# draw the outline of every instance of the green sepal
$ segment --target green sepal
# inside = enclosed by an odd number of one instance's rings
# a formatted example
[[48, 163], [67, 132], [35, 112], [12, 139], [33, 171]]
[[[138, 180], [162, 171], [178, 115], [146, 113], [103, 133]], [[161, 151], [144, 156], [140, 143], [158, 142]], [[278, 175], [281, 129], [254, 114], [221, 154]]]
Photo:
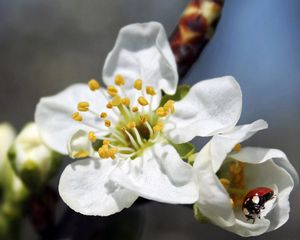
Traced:
[[201, 223], [208, 223], [208, 219], [203, 215], [197, 203], [196, 202], [193, 206], [193, 210], [195, 219]]
[[173, 146], [176, 150], [182, 159], [187, 160], [189, 159], [189, 155], [190, 156], [195, 152], [195, 148], [193, 144], [189, 143], [184, 143], [182, 144], [172, 144]]
[[192, 166], [193, 166], [197, 156], [197, 153], [193, 154], [190, 154], [187, 160], [188, 160], [188, 163]]
[[26, 160], [22, 166], [22, 167], [19, 172], [20, 177], [28, 188], [32, 190], [36, 190], [40, 188], [43, 182], [42, 175], [40, 168], [36, 162], [32, 160]]
[[164, 95], [161, 99], [160, 106], [162, 106], [169, 100], [179, 101], [180, 100], [186, 96], [190, 89], [190, 86], [188, 85], [181, 85], [179, 86], [178, 86], [175, 94], [173, 95]]

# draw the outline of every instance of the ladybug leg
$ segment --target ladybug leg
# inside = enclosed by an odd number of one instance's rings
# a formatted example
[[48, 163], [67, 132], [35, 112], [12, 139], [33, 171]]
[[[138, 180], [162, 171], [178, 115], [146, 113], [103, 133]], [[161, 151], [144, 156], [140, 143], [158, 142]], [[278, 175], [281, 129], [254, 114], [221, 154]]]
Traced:
[[247, 221], [252, 220], [252, 224], [256, 223], [255, 222], [255, 217], [254, 217], [250, 215], [247, 215], [249, 216], [245, 216], [247, 217]]

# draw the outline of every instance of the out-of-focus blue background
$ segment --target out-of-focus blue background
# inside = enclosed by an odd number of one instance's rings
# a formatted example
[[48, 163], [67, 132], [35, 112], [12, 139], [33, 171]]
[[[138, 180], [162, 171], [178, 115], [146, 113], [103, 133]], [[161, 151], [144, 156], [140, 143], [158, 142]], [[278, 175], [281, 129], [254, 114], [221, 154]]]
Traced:
[[[76, 82], [85, 82], [92, 77], [101, 78], [101, 70], [106, 54], [111, 50], [120, 27], [130, 23], [158, 20], [164, 25], [168, 34], [170, 34], [187, 2], [183, 0], [170, 0], [166, 1], [156, 0], [106, 0], [53, 0], [49, 1], [29, 0], [0, 0], [0, 121], [10, 121], [19, 129], [28, 121], [32, 120], [35, 106], [41, 96], [51, 95]], [[193, 84], [200, 80], [226, 75], [234, 75], [239, 82], [244, 95], [243, 111], [240, 123], [247, 123], [262, 117], [269, 122], [269, 129], [258, 134], [248, 141], [249, 145], [279, 148], [285, 151], [296, 168], [300, 172], [299, 145], [300, 127], [300, 11], [300, 1], [296, 0], [254, 0], [250, 1], [228, 0], [224, 4], [223, 14], [213, 39], [208, 45], [196, 64], [184, 81]], [[209, 224], [201, 225], [194, 220], [191, 210], [186, 207], [152, 203], [141, 207], [145, 217], [145, 225], [141, 235], [141, 240], [190, 240], [214, 238], [231, 239], [240, 238]], [[299, 209], [300, 195], [298, 186], [291, 197], [291, 208], [290, 221], [278, 230], [264, 235], [257, 239], [299, 239], [299, 231], [300, 213]], [[25, 239], [34, 239], [27, 229]]]

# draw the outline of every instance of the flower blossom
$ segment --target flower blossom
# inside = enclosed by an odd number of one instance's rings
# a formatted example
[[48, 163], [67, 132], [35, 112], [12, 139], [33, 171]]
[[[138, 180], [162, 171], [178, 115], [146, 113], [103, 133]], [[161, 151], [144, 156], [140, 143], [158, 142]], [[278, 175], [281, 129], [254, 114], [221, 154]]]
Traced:
[[[194, 207], [213, 223], [227, 230], [242, 236], [254, 236], [277, 229], [287, 221], [289, 216], [289, 196], [293, 188], [299, 181], [298, 176], [295, 170], [288, 160], [285, 154], [281, 150], [256, 147], [243, 147], [239, 144], [244, 141], [260, 130], [267, 128], [267, 123], [262, 120], [257, 120], [251, 124], [239, 126], [225, 133], [215, 135], [204, 147], [197, 156], [193, 166], [198, 173], [199, 179], [199, 199]], [[272, 191], [272, 197], [265, 199], [259, 199], [259, 192], [256, 192], [257, 189], [264, 191], [266, 189]], [[254, 201], [246, 204], [256, 205], [254, 209], [247, 209], [245, 203], [249, 201]], [[247, 200], [247, 196], [253, 193], [253, 198]], [[251, 214], [251, 210], [256, 211], [257, 214]]]
[[178, 204], [194, 203], [198, 198], [198, 186], [197, 179], [191, 166], [182, 160], [174, 145], [188, 142], [196, 136], [209, 136], [233, 128], [239, 118], [241, 110], [241, 92], [239, 86], [232, 76], [203, 81], [193, 86], [185, 97], [177, 102], [170, 100], [160, 106], [162, 92], [171, 95], [176, 92], [178, 81], [176, 63], [163, 28], [159, 23], [151, 22], [150, 23], [129, 25], [121, 29], [113, 49], [107, 56], [103, 70], [103, 80], [108, 88], [102, 87], [94, 78], [86, 84], [75, 84], [54, 96], [42, 98], [36, 109], [35, 119], [43, 139], [50, 147], [63, 154], [68, 154], [73, 158], [79, 159], [66, 167], [60, 178], [59, 191], [62, 198], [72, 209], [83, 214], [106, 216], [120, 211], [131, 206], [138, 196], [162, 202]]

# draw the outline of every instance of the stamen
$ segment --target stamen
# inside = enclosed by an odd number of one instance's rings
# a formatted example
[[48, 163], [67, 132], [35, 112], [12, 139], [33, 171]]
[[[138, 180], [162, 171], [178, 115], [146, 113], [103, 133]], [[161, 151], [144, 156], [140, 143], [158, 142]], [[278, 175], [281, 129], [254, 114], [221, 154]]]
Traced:
[[94, 132], [92, 131], [91, 130], [88, 134], [88, 137], [91, 142], [95, 142], [97, 139]]
[[85, 112], [89, 110], [89, 103], [87, 102], [79, 102], [77, 106], [78, 111], [82, 111]]
[[110, 141], [108, 140], [103, 140], [103, 145], [109, 145], [110, 143]]
[[79, 112], [74, 112], [72, 115], [72, 119], [76, 121], [80, 121], [80, 123], [83, 119]]
[[229, 168], [229, 172], [231, 173], [233, 182], [235, 187], [239, 188], [243, 188], [245, 187], [244, 176], [244, 164], [241, 162], [236, 161], [232, 163]]
[[221, 183], [224, 187], [226, 189], [228, 189], [230, 185], [230, 181], [229, 180], [225, 178], [220, 178], [222, 179], [219, 179]]
[[126, 97], [122, 99], [122, 104], [128, 107], [130, 106], [130, 99], [127, 97]]
[[118, 94], [118, 90], [114, 87], [116, 86], [108, 86], [107, 91], [109, 95], [113, 97], [117, 95]]
[[115, 159], [115, 154], [117, 153], [118, 149], [114, 147], [114, 148], [109, 149], [109, 150], [108, 154], [110, 158]]
[[112, 106], [119, 106], [120, 105], [122, 100], [120, 96], [119, 95], [115, 95], [117, 96], [114, 96], [111, 102]]
[[100, 87], [100, 86], [99, 82], [94, 79], [91, 79], [88, 83], [88, 85], [90, 89], [90, 90], [94, 91], [99, 89]]
[[159, 107], [156, 111], [156, 115], [160, 117], [165, 117], [167, 114], [163, 107]]
[[156, 93], [153, 87], [149, 86], [146, 87], [146, 92], [147, 94], [152, 96], [156, 95]]
[[134, 88], [138, 90], [141, 90], [142, 88], [142, 80], [140, 79], [136, 79], [138, 80], [135, 80], [134, 84]]
[[135, 149], [139, 149], [139, 147], [132, 135], [126, 130], [123, 131], [128, 135], [126, 136], [128, 136], [130, 141]]
[[112, 109], [113, 107], [112, 103], [110, 102], [108, 102], [106, 106], [108, 109]]
[[101, 145], [103, 146], [98, 149], [98, 153], [101, 158], [108, 158], [109, 156], [108, 145]]
[[127, 127], [127, 128], [132, 129], [136, 127], [136, 123], [132, 121], [130, 122], [128, 122]]
[[105, 120], [105, 125], [106, 127], [110, 127], [111, 125], [111, 124], [110, 120]]
[[141, 115], [140, 117], [140, 121], [143, 123], [145, 123], [148, 119], [147, 115]]
[[237, 144], [234, 146], [233, 151], [238, 152], [240, 152], [241, 148], [242, 147], [240, 143], [238, 144]]
[[176, 103], [172, 100], [168, 100], [164, 105], [163, 107], [166, 112], [169, 113], [174, 113], [174, 103]]
[[84, 158], [89, 156], [89, 152], [85, 150], [82, 150], [78, 152], [74, 155], [74, 158]]
[[138, 142], [141, 147], [143, 144], [141, 137], [136, 127], [133, 128], [133, 129], [136, 136]]
[[134, 106], [133, 108], [132, 106], [132, 112], [138, 112], [138, 107]]
[[146, 98], [145, 98], [141, 96], [141, 97], [138, 98], [138, 101], [140, 105], [145, 106], [149, 104]]
[[150, 135], [151, 137], [154, 133], [152, 128], [148, 121], [145, 122], [145, 123], [150, 133]]
[[106, 112], [102, 112], [100, 115], [101, 118], [103, 119], [107, 117], [107, 113]]
[[160, 132], [163, 128], [163, 122], [157, 122], [155, 126], [153, 128], [154, 133]]
[[125, 84], [125, 80], [123, 76], [119, 74], [117, 76], [116, 74], [115, 80], [115, 84], [119, 86], [121, 86]]

